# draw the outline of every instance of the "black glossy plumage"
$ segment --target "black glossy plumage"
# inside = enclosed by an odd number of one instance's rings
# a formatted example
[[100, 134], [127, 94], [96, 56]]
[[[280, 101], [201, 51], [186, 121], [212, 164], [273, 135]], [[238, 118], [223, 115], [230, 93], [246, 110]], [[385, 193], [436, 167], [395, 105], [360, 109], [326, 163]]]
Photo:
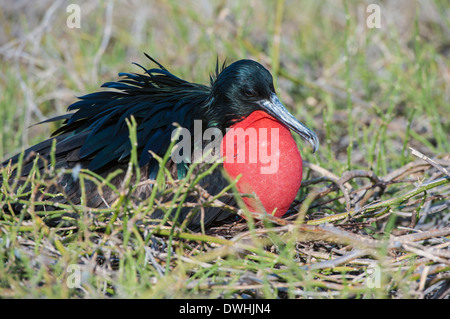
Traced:
[[125, 119], [133, 115], [138, 123], [137, 132], [139, 159], [139, 166], [150, 165], [150, 178], [154, 177], [158, 168], [156, 160], [152, 159], [149, 150], [161, 156], [165, 154], [169, 145], [175, 122], [186, 128], [191, 129], [194, 118], [198, 118], [199, 106], [205, 104], [210, 92], [210, 87], [185, 81], [177, 77], [158, 64], [161, 68], [145, 70], [145, 74], [127, 73], [120, 73], [124, 78], [116, 82], [107, 82], [101, 86], [118, 91], [111, 90], [89, 94], [81, 97], [78, 101], [68, 107], [68, 111], [75, 111], [53, 135], [72, 133], [57, 144], [57, 156], [76, 148], [80, 148], [79, 159], [89, 161], [88, 168], [93, 171], [102, 172], [112, 166], [128, 161], [131, 150], [128, 128]]

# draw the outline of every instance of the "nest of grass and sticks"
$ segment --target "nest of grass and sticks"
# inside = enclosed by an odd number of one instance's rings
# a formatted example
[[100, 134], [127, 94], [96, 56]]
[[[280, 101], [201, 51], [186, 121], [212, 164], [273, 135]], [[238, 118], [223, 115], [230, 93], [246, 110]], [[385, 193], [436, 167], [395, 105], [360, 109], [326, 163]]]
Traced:
[[[231, 187], [216, 196], [207, 193], [197, 182], [212, 169], [184, 180], [163, 179], [165, 187], [158, 187], [159, 180], [154, 181], [154, 194], [144, 202], [132, 197], [136, 184], [127, 179], [118, 190], [105, 179], [87, 170], [77, 172], [78, 178], [95, 182], [99, 189], [110, 187], [121, 196], [111, 207], [93, 209], [80, 205], [56, 203], [34, 196], [18, 191], [14, 192], [16, 179], [8, 180], [11, 168], [4, 168], [1, 201], [4, 205], [0, 221], [0, 233], [14, 239], [6, 245], [10, 252], [3, 267], [25, 281], [38, 280], [29, 273], [45, 268], [51, 278], [69, 281], [68, 267], [75, 266], [85, 279], [68, 296], [90, 297], [95, 296], [130, 296], [120, 287], [132, 280], [137, 293], [153, 297], [182, 297], [194, 294], [200, 297], [268, 298], [333, 297], [448, 298], [450, 289], [450, 225], [450, 178], [446, 167], [450, 167], [450, 155], [433, 160], [413, 149], [413, 154], [421, 158], [381, 177], [371, 171], [356, 170], [344, 172], [340, 177], [315, 164], [304, 163], [310, 177], [302, 183], [303, 198], [295, 201], [285, 218], [256, 215], [224, 204], [218, 199], [226, 194], [233, 196]], [[173, 211], [186, 206], [191, 207], [193, 212], [201, 214], [204, 207], [219, 206], [235, 212], [237, 217], [228, 223], [195, 233], [188, 230], [185, 224], [174, 224], [169, 216]], [[55, 170], [50, 164], [48, 170], [28, 176], [25, 183], [31, 185], [31, 192], [42, 192], [54, 185], [58, 174], [71, 172]], [[164, 210], [167, 216], [161, 222], [150, 218], [155, 208]], [[19, 215], [14, 215], [8, 207], [18, 203], [25, 206]], [[188, 194], [195, 194], [198, 202], [184, 202]], [[136, 167], [130, 160], [129, 171], [131, 177]]]

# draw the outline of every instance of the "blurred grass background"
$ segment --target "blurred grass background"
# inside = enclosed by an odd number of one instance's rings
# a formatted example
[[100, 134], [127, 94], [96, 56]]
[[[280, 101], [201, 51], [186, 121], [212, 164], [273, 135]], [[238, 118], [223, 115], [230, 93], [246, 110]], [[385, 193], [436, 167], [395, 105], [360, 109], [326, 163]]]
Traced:
[[[238, 59], [251, 58], [263, 63], [273, 74], [278, 95], [295, 116], [318, 133], [321, 143], [318, 153], [312, 155], [308, 148], [298, 139], [304, 159], [317, 164], [338, 176], [347, 170], [366, 169], [384, 175], [414, 160], [408, 145], [431, 157], [439, 157], [450, 153], [450, 6], [447, 0], [421, 1], [397, 0], [376, 1], [381, 9], [381, 28], [367, 28], [367, 5], [374, 1], [298, 1], [294, 0], [262, 1], [58, 1], [0, 0], [0, 126], [0, 158], [5, 159], [48, 137], [58, 124], [30, 126], [49, 117], [61, 114], [81, 95], [98, 90], [102, 83], [118, 79], [117, 72], [141, 72], [139, 68], [130, 63], [136, 62], [146, 67], [152, 66], [142, 53], [148, 53], [176, 75], [187, 80], [207, 84], [217, 59], [231, 62]], [[68, 29], [66, 21], [70, 14], [65, 10], [71, 2], [81, 7], [81, 28]], [[58, 286], [52, 291], [43, 290], [30, 295], [69, 296], [67, 288]], [[175, 283], [172, 277], [154, 287], [151, 296], [164, 296], [163, 288]], [[124, 286], [120, 296], [133, 296], [133, 286]], [[194, 278], [210, 275], [211, 269]]]

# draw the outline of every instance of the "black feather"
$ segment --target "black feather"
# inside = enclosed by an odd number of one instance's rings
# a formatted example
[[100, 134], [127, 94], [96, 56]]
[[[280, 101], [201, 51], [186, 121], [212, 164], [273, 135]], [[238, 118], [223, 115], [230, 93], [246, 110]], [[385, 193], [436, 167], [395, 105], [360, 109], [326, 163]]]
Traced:
[[[157, 64], [159, 68], [146, 69], [136, 64], [145, 70], [145, 74], [123, 73], [118, 74], [123, 78], [116, 82], [107, 82], [102, 85], [107, 91], [97, 92], [81, 96], [79, 100], [68, 107], [68, 111], [76, 111], [69, 116], [59, 117], [47, 120], [67, 119], [67, 122], [53, 133], [54, 136], [70, 133], [74, 135], [56, 147], [68, 152], [67, 144], [77, 135], [83, 136], [79, 154], [80, 159], [90, 159], [89, 169], [100, 172], [115, 162], [122, 162], [128, 160], [131, 150], [128, 128], [125, 122], [133, 115], [137, 120], [139, 165], [143, 166], [149, 164], [151, 173], [156, 169], [153, 165], [158, 165], [157, 161], [151, 161], [150, 151], [154, 152], [160, 156], [164, 155], [170, 142], [172, 125], [175, 122], [191, 131], [193, 119], [200, 118], [199, 106], [204, 105], [210, 92], [210, 87], [188, 82], [175, 76], [159, 63], [146, 54], [151, 61]], [[182, 171], [177, 175], [182, 175], [185, 167], [181, 166]]]

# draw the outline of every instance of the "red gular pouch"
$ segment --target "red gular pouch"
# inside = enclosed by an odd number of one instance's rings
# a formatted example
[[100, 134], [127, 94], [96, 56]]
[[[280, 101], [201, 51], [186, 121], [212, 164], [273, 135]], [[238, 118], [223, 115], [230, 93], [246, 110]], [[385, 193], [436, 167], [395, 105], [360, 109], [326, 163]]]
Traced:
[[230, 127], [221, 143], [221, 153], [224, 158], [224, 168], [229, 177], [234, 180], [238, 175], [242, 175], [236, 185], [238, 190], [242, 194], [251, 194], [256, 196], [242, 198], [250, 212], [264, 213], [271, 214], [275, 211], [274, 216], [281, 217], [285, 214], [294, 200], [300, 187], [302, 178], [302, 159], [296, 143], [289, 129], [273, 117], [263, 111], [253, 111], [248, 117]]

